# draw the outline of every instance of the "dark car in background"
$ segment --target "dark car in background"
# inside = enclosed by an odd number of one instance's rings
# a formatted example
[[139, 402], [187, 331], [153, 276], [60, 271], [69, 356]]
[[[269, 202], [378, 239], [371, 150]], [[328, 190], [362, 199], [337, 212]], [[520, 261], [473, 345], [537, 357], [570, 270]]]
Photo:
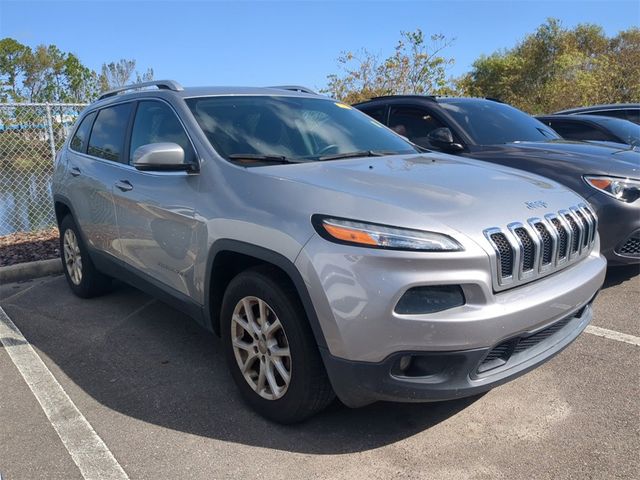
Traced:
[[601, 249], [611, 265], [640, 263], [640, 153], [630, 149], [601, 144], [563, 140], [555, 131], [529, 115], [504, 103], [490, 99], [400, 95], [375, 98], [354, 106], [418, 145], [425, 148], [517, 168], [542, 175], [562, 183], [586, 198], [596, 210], [600, 220]]
[[636, 147], [640, 146], [640, 126], [629, 121], [617, 118], [594, 115], [559, 115], [554, 115], [536, 116], [537, 119], [554, 130], [563, 138], [567, 140], [604, 142], [610, 142], [622, 144], [626, 144], [632, 147]]
[[590, 106], [568, 109], [556, 112], [553, 114], [580, 115], [585, 114], [612, 117], [630, 121], [637, 124], [640, 124], [640, 103], [625, 103], [623, 104], [611, 104]]

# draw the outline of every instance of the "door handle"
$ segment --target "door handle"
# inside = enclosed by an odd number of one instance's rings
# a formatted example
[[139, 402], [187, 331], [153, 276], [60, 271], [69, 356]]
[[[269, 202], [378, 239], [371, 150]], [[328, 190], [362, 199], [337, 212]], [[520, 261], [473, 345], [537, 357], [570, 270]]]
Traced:
[[129, 191], [133, 189], [133, 185], [127, 180], [121, 180], [115, 183], [115, 187], [124, 192], [125, 192]]
[[70, 170], [70, 174], [74, 177], [80, 176], [81, 172], [79, 168], [74, 166]]

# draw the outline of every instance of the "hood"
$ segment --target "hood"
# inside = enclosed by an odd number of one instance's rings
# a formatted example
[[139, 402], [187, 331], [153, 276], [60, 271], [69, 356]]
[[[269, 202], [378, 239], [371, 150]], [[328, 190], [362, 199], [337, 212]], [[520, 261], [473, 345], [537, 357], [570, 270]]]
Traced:
[[604, 174], [640, 178], [640, 152], [627, 145], [608, 143], [575, 142], [569, 141], [550, 141], [548, 142], [514, 142], [495, 148], [510, 151], [516, 154], [525, 155], [545, 156], [557, 161], [567, 162], [574, 168], [578, 168], [584, 174]]
[[420, 154], [315, 162], [292, 165], [257, 167], [251, 169], [281, 182], [273, 187], [281, 195], [300, 199], [297, 208], [303, 208], [311, 214], [318, 213], [410, 228], [425, 229], [435, 228], [444, 231], [440, 226], [445, 225], [459, 232], [480, 234], [487, 227], [503, 227], [514, 221], [523, 221], [575, 205], [585, 201], [567, 188], [543, 177], [525, 172], [480, 161], [438, 154]]

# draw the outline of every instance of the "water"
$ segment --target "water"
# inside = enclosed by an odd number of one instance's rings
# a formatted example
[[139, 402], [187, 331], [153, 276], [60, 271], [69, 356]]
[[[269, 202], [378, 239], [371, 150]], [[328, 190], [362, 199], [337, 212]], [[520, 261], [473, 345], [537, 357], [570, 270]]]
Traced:
[[0, 161], [0, 236], [18, 232], [26, 232], [39, 230], [55, 225], [55, 220], [50, 186], [51, 174], [50, 169], [27, 172], [19, 172], [7, 169]]

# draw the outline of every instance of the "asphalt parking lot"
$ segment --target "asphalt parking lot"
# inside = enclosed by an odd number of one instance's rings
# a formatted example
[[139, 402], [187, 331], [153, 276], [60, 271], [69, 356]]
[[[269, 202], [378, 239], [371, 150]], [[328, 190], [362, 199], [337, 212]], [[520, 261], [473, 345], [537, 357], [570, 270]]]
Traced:
[[[217, 338], [169, 307], [130, 287], [120, 286], [111, 294], [97, 299], [83, 300], [73, 297], [61, 275], [0, 287], [0, 304], [125, 473], [132, 479], [322, 478], [331, 479], [440, 479], [531, 478], [566, 479], [636, 478], [640, 477], [640, 346], [584, 332], [574, 344], [542, 367], [481, 397], [435, 404], [377, 404], [354, 411], [337, 404], [303, 424], [285, 427], [263, 420], [242, 403], [224, 366]], [[41, 406], [8, 353], [6, 340], [0, 351], [0, 472], [4, 479], [80, 479], [84, 478]], [[593, 325], [624, 334], [632, 339], [640, 337], [640, 279], [635, 268], [610, 270], [604, 289], [596, 301]], [[63, 409], [53, 416], [62, 419], [73, 414]]]

